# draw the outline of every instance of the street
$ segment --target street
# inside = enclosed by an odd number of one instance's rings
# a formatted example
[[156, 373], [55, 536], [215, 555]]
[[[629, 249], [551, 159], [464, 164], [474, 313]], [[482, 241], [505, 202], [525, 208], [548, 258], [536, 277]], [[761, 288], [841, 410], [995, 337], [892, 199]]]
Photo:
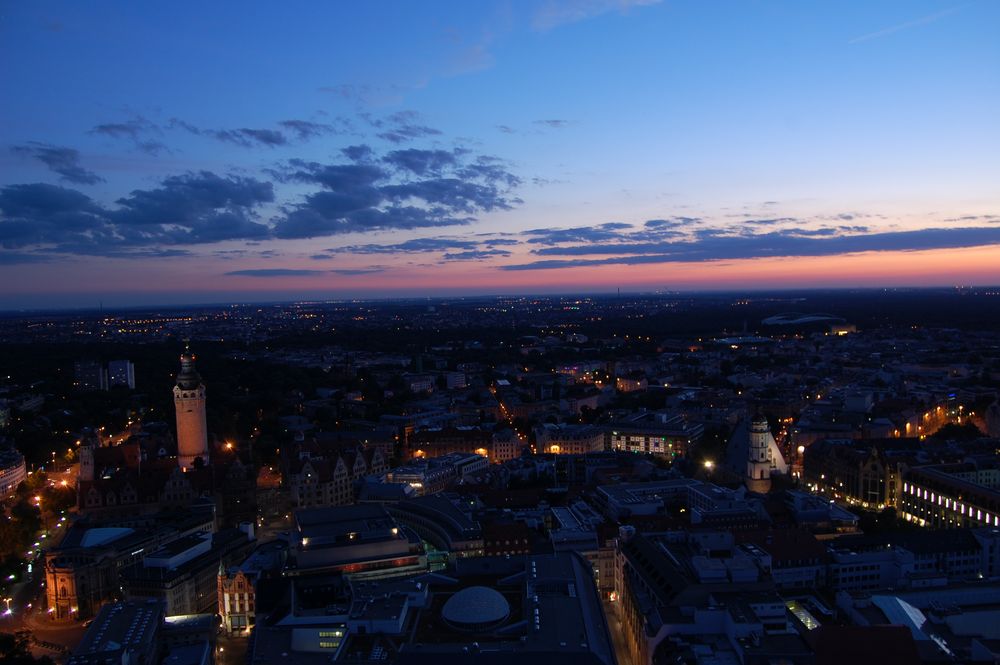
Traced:
[[624, 637], [624, 628], [618, 618], [612, 603], [605, 599], [602, 603], [615, 652], [617, 665], [632, 665], [632, 661]]

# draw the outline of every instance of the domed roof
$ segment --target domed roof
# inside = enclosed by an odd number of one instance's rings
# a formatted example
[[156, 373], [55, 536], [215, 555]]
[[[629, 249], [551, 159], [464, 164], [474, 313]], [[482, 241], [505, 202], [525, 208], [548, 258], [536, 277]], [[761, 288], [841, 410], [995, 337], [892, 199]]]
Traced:
[[186, 345], [184, 352], [180, 355], [181, 369], [177, 376], [176, 385], [185, 390], [191, 390], [195, 389], [202, 383], [202, 379], [195, 366], [196, 357]]
[[442, 610], [442, 618], [448, 623], [457, 628], [472, 629], [484, 629], [498, 625], [507, 619], [510, 613], [510, 606], [506, 599], [498, 592], [493, 589], [481, 586], [474, 586], [462, 590], [452, 596], [445, 604]]

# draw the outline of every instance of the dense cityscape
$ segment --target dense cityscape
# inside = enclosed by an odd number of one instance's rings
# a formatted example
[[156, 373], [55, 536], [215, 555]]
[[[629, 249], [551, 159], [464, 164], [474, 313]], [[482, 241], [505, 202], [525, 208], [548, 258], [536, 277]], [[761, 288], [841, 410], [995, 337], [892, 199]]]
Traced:
[[0, 665], [1000, 665], [1000, 1], [399, 0], [154, 2], [39, 0], [0, 3], [0, 543]]
[[[233, 305], [190, 309], [10, 315], [0, 323], [4, 375], [0, 388], [4, 508], [2, 628], [35, 656], [73, 663], [398, 662], [582, 661], [612, 665], [663, 663], [845, 663], [860, 646], [893, 662], [973, 662], [996, 658], [1000, 564], [1000, 351], [994, 289], [980, 289], [692, 295], [665, 294]], [[937, 303], [952, 321], [927, 324], [912, 302]]]

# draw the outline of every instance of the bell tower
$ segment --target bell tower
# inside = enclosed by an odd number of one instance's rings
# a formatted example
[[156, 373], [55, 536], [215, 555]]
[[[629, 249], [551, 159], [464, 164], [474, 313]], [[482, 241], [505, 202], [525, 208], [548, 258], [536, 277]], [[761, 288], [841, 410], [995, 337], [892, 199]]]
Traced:
[[206, 466], [209, 462], [206, 414], [206, 390], [201, 378], [195, 367], [196, 357], [187, 346], [180, 357], [181, 367], [173, 390], [176, 413], [178, 455], [178, 465], [184, 469], [193, 467], [196, 458], [200, 458]]
[[771, 461], [769, 455], [769, 443], [768, 439], [770, 432], [767, 420], [763, 415], [757, 414], [751, 422], [749, 437], [747, 468], [745, 482], [747, 489], [752, 492], [764, 494], [771, 489]]

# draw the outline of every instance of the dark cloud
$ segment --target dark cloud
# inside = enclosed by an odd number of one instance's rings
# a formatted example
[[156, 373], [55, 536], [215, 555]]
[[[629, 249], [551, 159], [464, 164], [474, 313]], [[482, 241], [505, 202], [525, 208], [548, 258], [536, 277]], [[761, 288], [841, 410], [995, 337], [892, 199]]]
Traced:
[[455, 172], [459, 177], [467, 179], [478, 179], [512, 189], [517, 187], [523, 182], [520, 178], [507, 170], [506, 166], [496, 157], [482, 155], [477, 157], [473, 161], [462, 166]]
[[202, 130], [202, 134], [209, 136], [219, 141], [225, 142], [244, 147], [253, 147], [259, 145], [271, 147], [283, 146], [288, 144], [288, 138], [278, 130], [241, 128], [228, 130]]
[[354, 232], [365, 232], [395, 229], [413, 229], [463, 225], [471, 222], [474, 218], [446, 216], [439, 210], [428, 210], [411, 206], [390, 206], [384, 209], [368, 208], [355, 210], [348, 213], [334, 212], [320, 204], [317, 196], [307, 197], [306, 203], [277, 222], [275, 229], [275, 237], [290, 239], [335, 235]]
[[744, 219], [741, 223], [745, 226], [773, 226], [785, 223], [794, 223], [800, 221], [796, 218], [788, 217], [781, 217], [777, 218], [753, 219], [755, 218]]
[[473, 250], [479, 248], [479, 242], [472, 240], [466, 240], [454, 238], [416, 238], [399, 243], [386, 245], [373, 244], [355, 245], [325, 250], [332, 253], [371, 254], [416, 253], [433, 252], [453, 250]]
[[342, 149], [341, 152], [349, 159], [355, 162], [360, 162], [367, 161], [373, 158], [374, 154], [373, 150], [368, 145], [353, 145]]
[[521, 202], [509, 193], [521, 181], [493, 157], [481, 156], [471, 159], [462, 151], [420, 150], [413, 149], [395, 150], [376, 160], [374, 151], [369, 146], [357, 145], [346, 150], [351, 163], [324, 164], [293, 159], [273, 174], [281, 180], [318, 184], [325, 189], [310, 194], [275, 224], [275, 236], [282, 238], [301, 238], [390, 229], [417, 229], [469, 224], [477, 213], [509, 209]]
[[107, 224], [103, 209], [85, 195], [75, 190], [48, 184], [37, 183], [8, 186], [0, 189], [0, 210], [2, 217], [0, 224], [0, 246], [9, 249], [84, 241], [107, 234]]
[[670, 219], [655, 219], [649, 220], [644, 223], [644, 227], [651, 229], [655, 229], [676, 228], [694, 224], [703, 221], [699, 217], [685, 217], [681, 216]]
[[1000, 215], [967, 215], [953, 218], [948, 218], [943, 221], [948, 222], [957, 222], [980, 221], [985, 221], [990, 222], [996, 220], [1000, 220]]
[[[167, 126], [171, 129], [180, 129], [195, 135], [202, 136], [241, 147], [249, 148], [262, 146], [267, 147], [280, 147], [290, 145], [293, 139], [299, 142], [305, 142], [323, 135], [340, 132], [335, 125], [299, 119], [290, 119], [277, 122], [279, 129], [269, 128], [239, 128], [221, 129], [203, 128], [177, 118], [171, 118]], [[342, 127], [347, 121], [337, 119]]]
[[[520, 203], [521, 199], [505, 197], [499, 188], [491, 184], [472, 182], [458, 178], [432, 178], [425, 180], [396, 185], [387, 185], [381, 190], [389, 200], [399, 203], [411, 200], [416, 200], [429, 204], [441, 212], [470, 214], [480, 210], [484, 211], [507, 210]], [[471, 217], [466, 221], [473, 221]]]
[[330, 125], [304, 120], [291, 119], [293, 120], [285, 120], [278, 123], [282, 128], [293, 133], [299, 141], [305, 141], [333, 132], [334, 128]]
[[446, 168], [454, 166], [457, 160], [456, 154], [452, 151], [438, 150], [404, 149], [389, 152], [381, 161], [402, 171], [406, 171], [421, 176], [428, 174], [439, 174]]
[[508, 134], [512, 134], [516, 133], [516, 130], [510, 126], [501, 124], [502, 125], [496, 125], [496, 129], [501, 132]]
[[441, 135], [441, 131], [422, 123], [420, 116], [417, 112], [410, 110], [405, 110], [393, 114], [385, 118], [377, 118], [368, 114], [361, 115], [372, 127], [383, 130], [377, 134], [378, 137], [395, 144], [405, 143], [416, 139]]
[[211, 243], [223, 240], [265, 238], [270, 236], [270, 227], [254, 220], [256, 207], [274, 199], [271, 184], [244, 177], [221, 177], [208, 171], [167, 178], [155, 189], [134, 191], [127, 197], [118, 200], [116, 210], [101, 206], [76, 190], [41, 183], [9, 186], [0, 190], [0, 245], [7, 248], [45, 247], [52, 252], [107, 255], [128, 253], [133, 256], [177, 256], [183, 249], [158, 249], [157, 245], [177, 245]]
[[815, 237], [831, 237], [837, 235], [849, 233], [866, 233], [870, 231], [870, 227], [857, 225], [849, 226], [845, 226], [830, 227], [828, 226], [811, 229], [793, 228], [784, 230], [783, 233], [794, 236]]
[[288, 277], [318, 275], [326, 273], [328, 271], [318, 270], [273, 268], [275, 269], [251, 269], [232, 271], [223, 274], [227, 276], [241, 276], [262, 278]]
[[[112, 246], [88, 252], [111, 258], [136, 259], [152, 259], [186, 257], [193, 256], [193, 253], [187, 250], [172, 248], [132, 249], [117, 249]], [[54, 250], [64, 253], [79, 253], [76, 249], [70, 246], [63, 246]], [[92, 248], [86, 247], [82, 253], [85, 253]]]
[[419, 138], [430, 136], [443, 134], [439, 130], [426, 126], [407, 124], [377, 134], [377, 136], [390, 142], [396, 144], [404, 143]]
[[[308, 162], [298, 159], [291, 159], [284, 168], [274, 171], [274, 175], [280, 180], [319, 184], [334, 191], [374, 190], [377, 183], [388, 179], [390, 174], [379, 166], [368, 164], [323, 164], [316, 162]], [[356, 154], [368, 146], [352, 146], [350, 149]]]
[[161, 135], [162, 131], [157, 124], [142, 116], [137, 116], [127, 121], [121, 122], [100, 124], [92, 128], [88, 133], [96, 135], [101, 135], [120, 140], [126, 140], [132, 143], [136, 149], [151, 155], [158, 155], [163, 152], [170, 152], [166, 145], [156, 138], [151, 138]]
[[[328, 164], [292, 159], [268, 171], [277, 181], [313, 185], [298, 201], [280, 206], [275, 218], [261, 219], [261, 209], [275, 201], [273, 183], [255, 178], [204, 171], [167, 177], [157, 186], [136, 190], [116, 200], [114, 205], [98, 204], [77, 190], [42, 184], [8, 186], [0, 191], [0, 245], [8, 249], [30, 248], [34, 251], [88, 254], [151, 251], [161, 247], [209, 244], [227, 240], [258, 241], [275, 238], [304, 238], [373, 231], [425, 229], [470, 224], [482, 213], [510, 209], [522, 202], [512, 191], [522, 183], [500, 159], [458, 148], [448, 150], [407, 148], [379, 152], [361, 143], [342, 149], [343, 159]], [[304, 140], [326, 130], [325, 125], [303, 120], [286, 120], [277, 129], [206, 130], [174, 117], [164, 127], [243, 145], [285, 146], [293, 136]], [[98, 177], [79, 166], [79, 155], [71, 149], [34, 143], [16, 147], [15, 152], [39, 158], [66, 178], [83, 184]], [[97, 126], [92, 132], [139, 143], [163, 129], [140, 116], [126, 122]], [[418, 124], [418, 116], [410, 111], [369, 122], [387, 130]], [[441, 247], [440, 252], [489, 251], [495, 247], [474, 243]]]
[[222, 177], [210, 172], [202, 172], [170, 177], [164, 180], [161, 187], [150, 190], [135, 190], [130, 196], [116, 201], [122, 207], [108, 215], [126, 239], [133, 237], [170, 244], [212, 243], [224, 240], [264, 238], [270, 235], [269, 226], [253, 220], [253, 210], [261, 204], [273, 201], [274, 195], [271, 183], [238, 176]]
[[616, 241], [621, 239], [620, 230], [632, 227], [628, 224], [613, 222], [590, 227], [556, 228], [544, 228], [525, 231], [525, 235], [531, 236], [527, 242], [537, 244], [553, 245], [566, 242], [591, 242]]
[[535, 120], [533, 124], [555, 129], [563, 128], [569, 125], [569, 121], [561, 119], [543, 119], [539, 120]]
[[530, 263], [502, 266], [502, 270], [525, 270], [606, 265], [630, 265], [660, 263], [695, 262], [775, 257], [828, 256], [862, 252], [907, 251], [966, 248], [1000, 243], [1000, 229], [991, 227], [965, 227], [961, 228], [929, 228], [918, 230], [823, 236], [781, 231], [748, 236], [705, 233], [690, 240], [668, 242], [607, 245], [596, 243], [590, 246], [548, 247], [536, 250], [536, 254], [573, 256], [578, 255], [629, 254], [607, 258], [534, 261]]
[[336, 274], [346, 276], [365, 275], [384, 271], [385, 267], [378, 266], [367, 268], [357, 268], [322, 270], [277, 268], [269, 269], [250, 269], [231, 271], [223, 274], [227, 276], [239, 276], [259, 278], [275, 278], [288, 277], [311, 276], [329, 274]]
[[345, 276], [350, 276], [363, 275], [383, 272], [387, 269], [383, 267], [372, 267], [368, 268], [338, 269], [329, 270], [333, 273]]
[[39, 142], [32, 141], [27, 144], [11, 147], [13, 153], [37, 159], [47, 166], [50, 170], [60, 175], [61, 179], [75, 184], [92, 185], [105, 180], [93, 172], [86, 169], [80, 165], [80, 155], [77, 150], [66, 147], [61, 147]]
[[460, 252], [448, 253], [444, 254], [443, 259], [447, 261], [485, 260], [486, 259], [501, 257], [509, 257], [512, 253], [506, 250], [492, 249], [487, 249], [483, 250], [469, 250]]

